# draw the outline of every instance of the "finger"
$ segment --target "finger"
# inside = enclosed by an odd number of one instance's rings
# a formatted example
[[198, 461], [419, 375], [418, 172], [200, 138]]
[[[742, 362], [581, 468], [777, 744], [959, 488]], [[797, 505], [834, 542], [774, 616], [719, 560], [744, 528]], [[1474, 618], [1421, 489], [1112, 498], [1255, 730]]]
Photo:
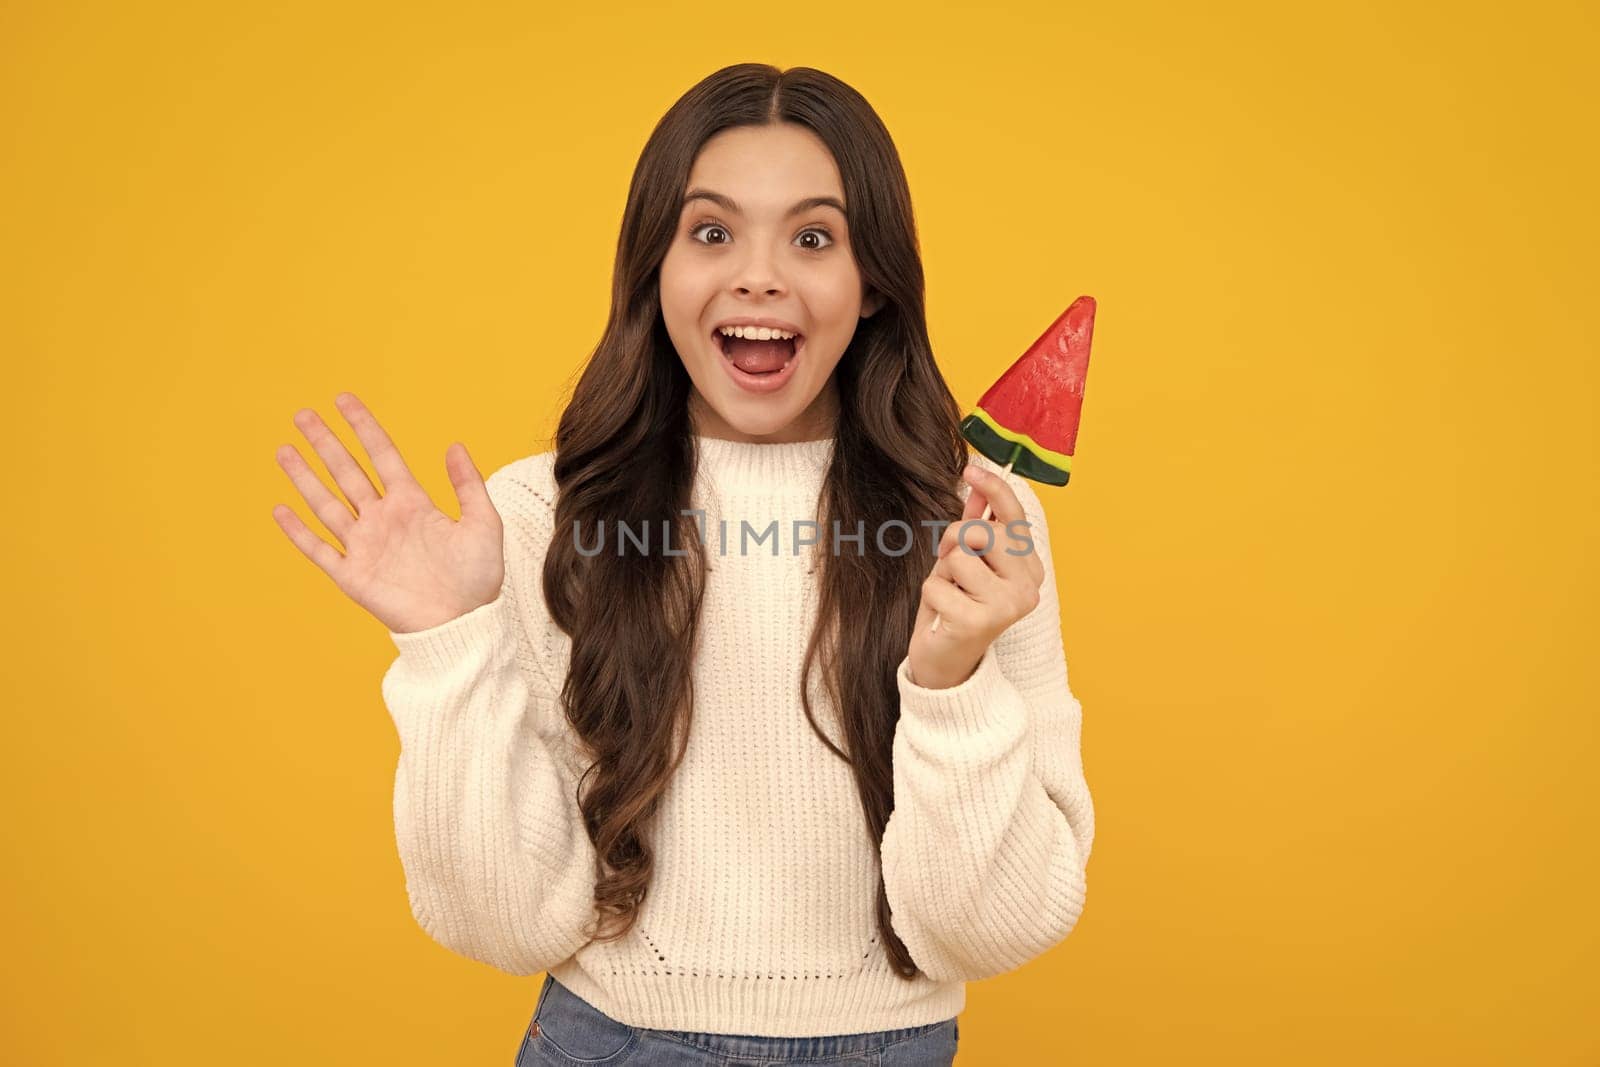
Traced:
[[313, 512], [338, 540], [341, 546], [348, 544], [348, 536], [355, 519], [346, 503], [332, 494], [292, 445], [282, 445], [277, 452], [277, 460]]
[[386, 492], [397, 484], [415, 479], [394, 443], [369, 409], [349, 391], [336, 396], [335, 402], [341, 413], [352, 427], [372, 462]]
[[[1015, 546], [1001, 538], [988, 552], [983, 552], [982, 530], [974, 530], [966, 541], [983, 554], [976, 559], [985, 564], [999, 585], [989, 585], [976, 570], [969, 568], [972, 582], [980, 584], [968, 586], [965, 578], [960, 583], [973, 591], [981, 602], [999, 607], [1018, 617], [1032, 610], [1038, 601], [1042, 578], [1042, 567], [1033, 551], [1021, 556], [1011, 554]], [[962, 551], [952, 553], [952, 562], [967, 554]]]
[[1005, 546], [1003, 529], [988, 521], [979, 519], [968, 519], [955, 528], [948, 550], [944, 555], [964, 554], [981, 556], [987, 558], [999, 554]]
[[954, 548], [959, 529], [967, 520], [980, 519], [986, 509], [988, 502], [981, 492], [976, 491], [970, 484], [964, 482], [968, 491], [965, 501], [962, 515], [953, 523], [946, 526], [942, 533], [938, 549], [939, 556]]
[[343, 554], [313, 533], [287, 505], [279, 504], [273, 508], [273, 517], [292, 543], [316, 566], [337, 581], [336, 571], [344, 560]]
[[992, 569], [989, 560], [993, 553], [977, 555], [958, 549], [941, 561], [936, 573], [951, 578], [967, 593], [980, 603], [989, 604], [1002, 603], [1010, 595], [1007, 582]]
[[492, 503], [483, 478], [463, 443], [455, 441], [446, 452], [446, 468], [458, 500], [463, 521], [470, 519], [482, 521], [492, 518], [498, 520], [498, 514]]
[[[968, 526], [952, 552], [936, 561], [934, 572], [959, 577], [960, 585], [988, 605], [1006, 606], [1011, 599], [1021, 603], [1033, 596], [1043, 578], [1043, 570], [1032, 555], [1010, 555], [1014, 545], [1006, 542], [1002, 531], [991, 523], [973, 523]], [[954, 566], [964, 557], [977, 562], [989, 571], [992, 581], [972, 565]], [[939, 565], [951, 561], [944, 571], [939, 571]]]
[[986, 557], [997, 574], [1008, 581], [1038, 585], [1042, 577], [1042, 566], [1038, 563], [1037, 554], [1021, 535], [1021, 526], [1015, 535], [1004, 526], [996, 526], [996, 542]]
[[[963, 474], [963, 483], [968, 487], [962, 519], [981, 517], [987, 506], [988, 502], [986, 497], [971, 481], [966, 478], [964, 469]], [[981, 470], [975, 460], [969, 462], [969, 466]]]
[[960, 519], [946, 527], [941, 535], [936, 559], [941, 559], [957, 547], [958, 543], [967, 536], [968, 523], [976, 520], [976, 515]]
[[1043, 557], [1039, 549], [1038, 539], [1046, 534], [1042, 526], [1026, 517], [1020, 521], [1014, 520], [1002, 527], [1005, 546], [1002, 553], [1022, 561], [1035, 584], [1042, 584], [1045, 571]]
[[[939, 633], [969, 636], [974, 629], [970, 614], [977, 606], [973, 599], [947, 578], [940, 575], [931, 575], [923, 582], [922, 593], [924, 601], [941, 619]], [[919, 612], [918, 626], [924, 631], [931, 626], [931, 612], [925, 618], [923, 612]]]
[[1001, 524], [1026, 517], [1021, 504], [1010, 484], [997, 473], [973, 464], [963, 476], [972, 487], [975, 495], [981, 493], [992, 507], [994, 516]]
[[980, 514], [964, 518], [946, 529], [941, 537], [939, 556], [945, 556], [956, 550], [962, 542], [981, 550], [987, 544], [1000, 545], [1003, 541], [1005, 531], [992, 520], [982, 518]]
[[294, 421], [319, 456], [357, 515], [377, 501], [379, 495], [364, 471], [354, 459], [341, 441], [313, 409], [305, 408], [295, 414]]
[[965, 591], [985, 613], [981, 619], [974, 619], [970, 624], [976, 627], [990, 626], [998, 632], [1029, 613], [1039, 601], [1038, 587], [1026, 578], [1006, 581], [990, 569], [986, 562], [989, 557], [971, 557], [957, 550], [950, 558], [948, 565], [959, 587]]
[[[930, 625], [937, 614], [937, 610], [930, 605], [926, 597], [919, 597], [919, 603], [917, 615], [914, 623], [913, 632], [920, 628]], [[930, 580], [934, 578], [938, 572], [939, 559], [935, 557], [934, 563], [925, 576], [923, 585], [925, 589]]]

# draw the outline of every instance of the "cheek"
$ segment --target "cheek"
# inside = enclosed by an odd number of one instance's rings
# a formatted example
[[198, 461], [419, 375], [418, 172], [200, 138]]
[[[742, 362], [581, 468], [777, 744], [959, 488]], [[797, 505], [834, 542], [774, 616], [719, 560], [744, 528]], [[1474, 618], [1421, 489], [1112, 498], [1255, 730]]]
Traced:
[[681, 290], [683, 273], [679, 259], [670, 251], [662, 262], [658, 272], [658, 288], [663, 306], [670, 301], [676, 302], [676, 294]]
[[664, 318], [669, 328], [675, 330], [689, 330], [696, 327], [699, 315], [705, 302], [700, 292], [701, 288], [691, 270], [681, 261], [676, 262], [669, 256], [663, 263], [658, 276], [658, 294]]
[[862, 281], [859, 272], [851, 265], [844, 265], [813, 275], [807, 282], [807, 302], [814, 315], [830, 321], [852, 320], [860, 309]]
[[719, 287], [718, 267], [703, 257], [697, 257], [692, 253], [673, 251], [664, 258], [660, 272], [661, 286], [683, 296], [702, 298]]

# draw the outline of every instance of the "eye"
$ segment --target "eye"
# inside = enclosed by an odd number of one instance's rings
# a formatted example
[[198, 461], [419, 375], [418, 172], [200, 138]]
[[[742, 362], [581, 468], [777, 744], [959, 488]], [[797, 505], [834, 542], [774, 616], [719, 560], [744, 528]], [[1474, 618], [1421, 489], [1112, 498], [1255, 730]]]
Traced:
[[[727, 240], [710, 241], [702, 240], [696, 235], [704, 231], [708, 233], [714, 231], [727, 236], [727, 231], [721, 224], [712, 222], [703, 222], [691, 227], [688, 233], [691, 239], [703, 244], [725, 244]], [[812, 226], [802, 230], [797, 237], [797, 241], [809, 233], [820, 235], [826, 243], [820, 244], [801, 245], [806, 251], [820, 251], [834, 243], [834, 239], [826, 227]]]
[[827, 243], [820, 246], [809, 246], [807, 250], [818, 251], [827, 247], [833, 243], [833, 238], [826, 228], [818, 226], [813, 226], [801, 231], [800, 237], [804, 237], [805, 234], [810, 233], [820, 234], [825, 239]]
[[[726, 234], [726, 230], [719, 224], [713, 223], [700, 223], [693, 227], [689, 231], [689, 236], [693, 239], [699, 241], [694, 235], [703, 230], [715, 230]], [[700, 243], [725, 243], [723, 242], [712, 242], [700, 241]]]

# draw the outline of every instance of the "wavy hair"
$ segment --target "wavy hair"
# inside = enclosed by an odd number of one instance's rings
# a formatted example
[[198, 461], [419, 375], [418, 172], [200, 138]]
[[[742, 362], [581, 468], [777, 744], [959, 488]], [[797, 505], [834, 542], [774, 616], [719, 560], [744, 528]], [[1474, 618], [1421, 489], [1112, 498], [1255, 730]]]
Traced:
[[[817, 69], [748, 63], [724, 67], [692, 87], [667, 111], [648, 138], [632, 175], [618, 241], [608, 322], [560, 417], [555, 438], [556, 532], [608, 521], [672, 531], [688, 554], [580, 554], [572, 538], [554, 535], [542, 572], [542, 589], [553, 619], [572, 639], [571, 665], [560, 694], [567, 719], [595, 757], [578, 783], [578, 805], [598, 858], [590, 939], [618, 940], [633, 927], [655, 868], [648, 830], [686, 748], [694, 700], [691, 670], [706, 574], [705, 552], [687, 510], [698, 459], [689, 412], [692, 384], [667, 333], [659, 301], [659, 268], [675, 236], [684, 190], [697, 152], [710, 137], [732, 127], [794, 122], [814, 132], [831, 151], [842, 178], [853, 253], [865, 281], [885, 298], [879, 310], [859, 324], [835, 371], [840, 403], [833, 455], [819, 498], [821, 529], [873, 527], [892, 518], [947, 518], [961, 513], [960, 474], [968, 453], [959, 431], [960, 411], [935, 362], [925, 320], [923, 272], [908, 185], [890, 134], [866, 100], [846, 83]], [[819, 612], [805, 651], [799, 695], [814, 733], [851, 768], [871, 840], [880, 841], [893, 806], [892, 743], [900, 711], [895, 669], [905, 653], [934, 549], [920, 536], [904, 555], [818, 553]], [[881, 942], [898, 976], [911, 980], [920, 971], [894, 931], [880, 867], [876, 913]], [[815, 668], [841, 716], [843, 750], [817, 724], [805, 683]]]

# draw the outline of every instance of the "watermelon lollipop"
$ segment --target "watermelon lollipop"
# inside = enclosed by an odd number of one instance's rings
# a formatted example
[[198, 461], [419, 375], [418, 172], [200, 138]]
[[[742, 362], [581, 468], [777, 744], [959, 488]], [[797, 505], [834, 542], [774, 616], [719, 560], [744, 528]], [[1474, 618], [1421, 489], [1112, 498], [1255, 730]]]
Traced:
[[960, 423], [960, 432], [984, 456], [1031, 480], [1057, 486], [1068, 483], [1082, 403], [1096, 307], [1093, 297], [1080, 296], [982, 396], [973, 412]]
[[[1083, 397], [1097, 302], [1088, 295], [1078, 297], [981, 397], [976, 407], [959, 425], [963, 437], [988, 459], [1005, 465], [1003, 470], [1046, 484], [1062, 486], [1068, 483]], [[929, 632], [937, 632], [942, 618], [936, 615]], [[993, 509], [986, 506], [981, 519], [989, 521]]]

